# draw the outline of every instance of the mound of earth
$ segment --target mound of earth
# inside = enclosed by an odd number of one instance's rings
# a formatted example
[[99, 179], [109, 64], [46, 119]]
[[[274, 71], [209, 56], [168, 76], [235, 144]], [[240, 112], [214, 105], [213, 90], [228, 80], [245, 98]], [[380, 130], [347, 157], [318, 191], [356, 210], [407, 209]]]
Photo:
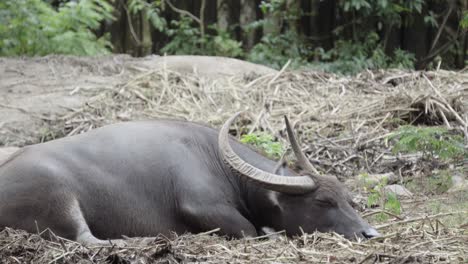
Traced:
[[166, 69], [182, 74], [195, 73], [207, 79], [217, 79], [223, 77], [237, 75], [258, 75], [273, 74], [277, 72], [267, 67], [231, 58], [203, 56], [150, 56], [143, 58], [134, 58], [127, 55], [117, 55], [97, 57], [82, 57], [53, 55], [39, 58], [0, 58], [0, 145], [10, 145], [19, 141], [19, 145], [34, 143], [32, 139], [23, 140], [24, 131], [34, 131], [40, 128], [43, 122], [52, 120], [71, 109], [79, 107], [92, 95], [101, 90], [112, 89], [141, 73]]

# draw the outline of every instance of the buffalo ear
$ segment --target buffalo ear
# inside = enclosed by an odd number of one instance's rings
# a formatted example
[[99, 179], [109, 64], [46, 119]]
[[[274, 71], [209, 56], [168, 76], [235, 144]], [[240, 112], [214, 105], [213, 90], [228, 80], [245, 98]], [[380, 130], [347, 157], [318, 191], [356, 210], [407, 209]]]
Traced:
[[287, 150], [281, 156], [279, 160], [277, 162], [273, 170], [273, 173], [278, 175], [285, 176], [286, 170], [288, 167], [288, 163], [286, 159]]
[[274, 173], [278, 175], [285, 176], [286, 176], [286, 172], [288, 167], [287, 161], [285, 160], [280, 163], [279, 162], [275, 168], [275, 169]]

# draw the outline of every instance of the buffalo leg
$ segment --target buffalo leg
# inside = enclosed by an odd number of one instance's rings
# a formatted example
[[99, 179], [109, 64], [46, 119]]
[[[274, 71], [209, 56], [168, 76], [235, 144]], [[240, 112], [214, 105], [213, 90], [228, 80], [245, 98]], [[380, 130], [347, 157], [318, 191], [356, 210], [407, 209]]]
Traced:
[[187, 225], [193, 229], [188, 231], [202, 232], [217, 229], [215, 228], [220, 228], [219, 234], [237, 238], [248, 237], [255, 237], [257, 234], [255, 227], [233, 207], [226, 205], [214, 205], [207, 208], [200, 207], [192, 204], [187, 204], [182, 206], [182, 215]]

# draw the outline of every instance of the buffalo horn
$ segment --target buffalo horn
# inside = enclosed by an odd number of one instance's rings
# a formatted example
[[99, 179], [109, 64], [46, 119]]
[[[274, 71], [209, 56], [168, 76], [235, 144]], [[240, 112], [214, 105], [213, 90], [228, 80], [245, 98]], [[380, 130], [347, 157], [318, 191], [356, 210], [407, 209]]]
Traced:
[[233, 151], [229, 141], [229, 129], [234, 121], [242, 112], [238, 112], [227, 120], [222, 127], [219, 133], [218, 143], [221, 154], [225, 163], [241, 177], [248, 179], [267, 189], [290, 194], [303, 194], [312, 191], [315, 186], [314, 180], [308, 176], [283, 176], [267, 172], [257, 168], [246, 162]]
[[300, 148], [300, 147], [287, 117], [288, 116], [284, 116], [285, 121], [286, 125], [286, 128], [288, 136], [291, 146], [300, 166], [305, 170], [306, 170], [311, 173], [313, 173], [317, 175], [319, 174], [318, 172], [310, 162]]

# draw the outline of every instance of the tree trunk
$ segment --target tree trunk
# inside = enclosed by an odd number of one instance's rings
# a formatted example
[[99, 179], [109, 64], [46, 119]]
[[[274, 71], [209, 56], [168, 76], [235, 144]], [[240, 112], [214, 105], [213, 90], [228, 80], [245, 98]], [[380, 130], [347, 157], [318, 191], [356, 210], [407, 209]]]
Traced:
[[424, 22], [424, 16], [415, 16], [411, 24], [405, 27], [404, 31], [403, 40], [403, 48], [414, 54], [415, 54], [416, 60], [416, 69], [422, 69], [426, 66], [424, 61], [420, 61], [427, 55], [428, 50], [432, 40], [428, 39], [428, 29]]
[[264, 14], [264, 18], [265, 22], [263, 26], [263, 35], [279, 35], [279, 34], [281, 31], [281, 20], [278, 14], [273, 14], [269, 12]]
[[228, 31], [229, 27], [231, 23], [230, 18], [230, 11], [229, 13], [230, 8], [229, 3], [231, 1], [225, 0], [217, 0], [217, 23], [218, 29], [222, 30], [223, 31]]
[[[467, 66], [468, 56], [468, 34], [466, 28], [460, 35], [459, 39], [460, 45], [459, 52], [458, 50], [459, 59], [456, 66], [459, 68], [463, 68]], [[468, 0], [461, 0], [460, 3], [461, 10], [468, 10]]]
[[288, 25], [289, 29], [297, 35], [298, 33], [299, 35], [299, 28], [300, 12], [299, 7], [300, 9], [300, 1], [294, 0], [287, 0], [286, 4], [287, 12], [290, 18], [288, 20]]
[[256, 21], [257, 18], [256, 13], [256, 5], [255, 1], [251, 0], [241, 0], [241, 8], [239, 20], [242, 31], [242, 40], [244, 48], [248, 51], [255, 45], [256, 30], [254, 29], [247, 30], [246, 27], [250, 24]]
[[311, 2], [311, 7], [310, 32], [312, 39], [316, 40], [314, 46], [323, 48], [326, 50], [333, 48], [334, 44], [333, 35], [332, 33], [335, 28], [336, 18], [336, 5], [335, 1], [323, 1], [315, 0]]
[[141, 48], [140, 48], [138, 56], [146, 56], [151, 54], [152, 52], [152, 48], [153, 42], [152, 44], [151, 26], [148, 18], [146, 14], [140, 13], [141, 23], [141, 30], [140, 34], [141, 38]]
[[114, 12], [115, 20], [111, 22], [110, 26], [111, 42], [113, 46], [113, 53], [125, 53], [124, 46], [124, 41], [126, 33], [125, 27], [126, 29], [126, 16], [122, 1], [114, 1]]

